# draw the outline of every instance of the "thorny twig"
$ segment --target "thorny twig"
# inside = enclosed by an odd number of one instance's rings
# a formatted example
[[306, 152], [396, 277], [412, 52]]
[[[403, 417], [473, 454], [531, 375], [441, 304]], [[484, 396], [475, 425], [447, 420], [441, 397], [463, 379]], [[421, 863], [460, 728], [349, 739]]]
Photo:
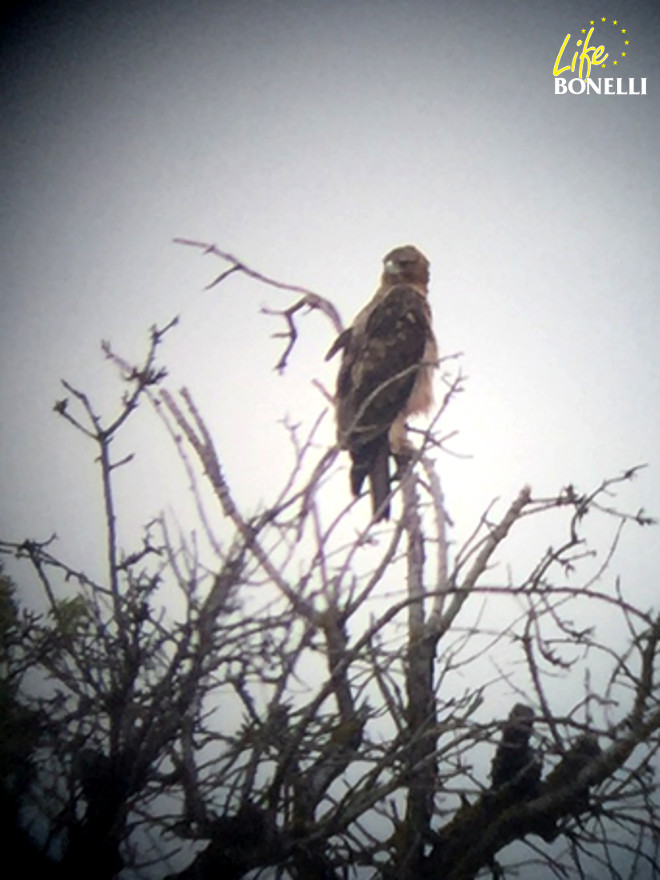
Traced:
[[173, 240], [177, 243], [201, 249], [203, 253], [215, 256], [230, 264], [229, 268], [220, 273], [205, 289], [209, 290], [215, 287], [237, 271], [262, 283], [281, 290], [302, 294], [302, 298], [292, 305], [282, 310], [265, 307], [261, 307], [262, 314], [282, 317], [287, 325], [287, 331], [275, 333], [273, 338], [283, 338], [288, 340], [284, 350], [274, 369], [281, 373], [286, 369], [289, 357], [298, 337], [298, 332], [294, 317], [301, 310], [319, 310], [330, 320], [337, 335], [343, 331], [343, 324], [338, 311], [330, 300], [311, 290], [299, 285], [282, 282], [251, 268], [235, 256], [219, 249], [216, 245], [178, 237]]

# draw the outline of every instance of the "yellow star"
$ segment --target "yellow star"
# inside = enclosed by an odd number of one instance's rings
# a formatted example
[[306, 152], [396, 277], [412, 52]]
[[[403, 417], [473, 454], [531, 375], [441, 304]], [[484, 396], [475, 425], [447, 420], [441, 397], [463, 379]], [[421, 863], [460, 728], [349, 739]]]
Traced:
[[590, 25], [594, 25], [594, 21], [592, 19], [590, 22]]
[[613, 63], [615, 65], [617, 65], [618, 61], [616, 60], [614, 60]]
[[617, 25], [618, 23], [618, 21], [617, 20], [613, 20], [613, 25]]
[[624, 51], [622, 51], [621, 55], [624, 56], [626, 55], [626, 52]]
[[623, 34], [625, 34], [626, 33], [626, 29], [622, 29], [621, 32]]
[[628, 39], [627, 41], [626, 39], [624, 42], [624, 45], [628, 45], [629, 43]]
[[583, 34], [586, 33], [586, 29], [582, 29], [581, 31]]
[[603, 22], [607, 21], [605, 20], [607, 19], [603, 17], [601, 20]]

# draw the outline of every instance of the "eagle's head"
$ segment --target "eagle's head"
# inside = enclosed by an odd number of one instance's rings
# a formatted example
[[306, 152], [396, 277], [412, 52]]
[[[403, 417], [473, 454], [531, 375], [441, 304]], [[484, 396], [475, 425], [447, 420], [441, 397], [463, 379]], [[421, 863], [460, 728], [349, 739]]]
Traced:
[[419, 285], [426, 288], [428, 284], [430, 264], [426, 257], [415, 247], [411, 245], [394, 248], [384, 258], [383, 282], [390, 284], [407, 283]]

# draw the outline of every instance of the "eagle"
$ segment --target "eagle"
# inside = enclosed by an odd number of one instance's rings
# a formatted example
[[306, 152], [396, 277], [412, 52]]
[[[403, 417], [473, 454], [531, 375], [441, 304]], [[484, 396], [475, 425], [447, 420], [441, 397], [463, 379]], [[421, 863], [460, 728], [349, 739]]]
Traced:
[[541, 759], [529, 743], [533, 731], [534, 719], [534, 711], [530, 706], [519, 703], [512, 708], [507, 721], [503, 726], [501, 739], [492, 762], [491, 771], [492, 788], [498, 788], [509, 783], [511, 793], [521, 796], [534, 797], [537, 792], [542, 768]]
[[406, 418], [427, 411], [433, 403], [432, 376], [438, 357], [428, 297], [430, 262], [415, 246], [405, 245], [394, 249], [385, 256], [380, 284], [373, 297], [356, 316], [351, 326], [342, 332], [326, 355], [326, 361], [342, 350], [342, 359], [338, 373], [335, 399], [338, 445], [349, 452], [352, 462], [350, 477], [352, 493], [358, 497], [367, 476], [369, 480], [374, 520], [388, 519], [390, 512], [390, 480], [389, 457], [392, 453], [400, 468], [413, 452], [406, 438]]

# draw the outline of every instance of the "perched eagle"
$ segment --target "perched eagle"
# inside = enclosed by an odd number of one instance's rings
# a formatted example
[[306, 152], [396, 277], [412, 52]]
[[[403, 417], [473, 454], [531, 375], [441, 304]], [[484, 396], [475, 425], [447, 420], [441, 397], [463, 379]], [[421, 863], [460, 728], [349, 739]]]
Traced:
[[521, 797], [533, 797], [537, 794], [542, 767], [541, 759], [529, 743], [533, 731], [534, 719], [534, 710], [525, 704], [516, 704], [512, 709], [507, 720], [502, 729], [501, 739], [492, 762], [491, 770], [492, 788], [498, 788], [509, 783], [511, 793]]
[[428, 410], [432, 403], [432, 371], [437, 362], [437, 347], [431, 324], [431, 312], [428, 300], [429, 262], [419, 250], [410, 245], [396, 248], [386, 255], [380, 285], [372, 299], [356, 316], [352, 325], [339, 336], [327, 354], [326, 360], [341, 350], [343, 355], [337, 379], [336, 400], [337, 435], [340, 447], [348, 450], [352, 459], [351, 486], [354, 495], [359, 495], [365, 478], [369, 477], [373, 511], [376, 520], [388, 518], [390, 486], [389, 455], [393, 454], [400, 465], [410, 454], [405, 425], [408, 416]]

